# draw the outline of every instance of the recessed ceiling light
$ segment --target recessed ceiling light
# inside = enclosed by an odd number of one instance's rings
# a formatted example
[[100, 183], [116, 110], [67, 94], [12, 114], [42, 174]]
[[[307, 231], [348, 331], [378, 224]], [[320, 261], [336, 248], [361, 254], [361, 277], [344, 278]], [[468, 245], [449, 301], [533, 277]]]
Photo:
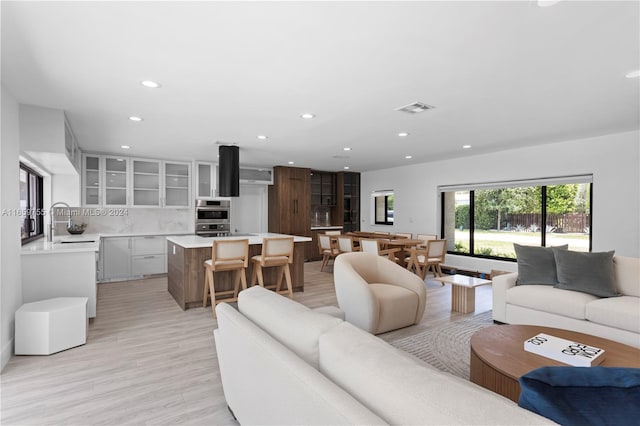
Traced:
[[306, 119], [313, 119], [315, 116], [315, 114], [309, 113], [304, 113], [300, 115], [301, 118]]
[[631, 72], [630, 72], [625, 75], [626, 78], [635, 78], [640, 77], [640, 70], [636, 70]]
[[560, 2], [562, 0], [538, 0], [537, 4], [538, 4], [539, 7], [547, 7], [552, 6]]
[[466, 149], [470, 149], [471, 147], [471, 145], [463, 145], [463, 147], [461, 148]]
[[348, 166], [344, 166], [343, 168], [344, 170], [348, 170], [351, 168]]
[[399, 135], [397, 136], [402, 137], [406, 137], [410, 134], [407, 132], [401, 132], [397, 134]]
[[130, 149], [130, 146], [126, 145], [122, 145], [121, 148], [124, 149]]
[[346, 147], [342, 149], [345, 151], [350, 151], [353, 149], [349, 147]]
[[136, 122], [140, 122], [144, 120], [140, 117], [136, 116], [131, 116], [130, 115], [129, 120]]
[[293, 161], [289, 161], [288, 164], [291, 165], [295, 164]]
[[405, 155], [405, 159], [412, 159], [412, 156], [411, 155], [407, 155], [406, 157]]
[[125, 160], [121, 158], [119, 158], [118, 157], [117, 161], [121, 162]]
[[268, 136], [264, 135], [259, 135], [258, 134], [257, 139], [264, 140], [268, 139]]
[[148, 88], [160, 88], [161, 86], [160, 84], [154, 81], [149, 80], [145, 80], [141, 82], [141, 85]]

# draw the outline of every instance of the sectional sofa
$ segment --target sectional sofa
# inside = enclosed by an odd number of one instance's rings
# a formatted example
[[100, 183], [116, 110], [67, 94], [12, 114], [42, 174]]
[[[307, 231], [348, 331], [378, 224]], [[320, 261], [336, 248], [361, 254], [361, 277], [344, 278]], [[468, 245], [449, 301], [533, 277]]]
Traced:
[[493, 280], [493, 320], [510, 324], [529, 324], [561, 328], [602, 337], [636, 347], [640, 347], [640, 259], [620, 256], [613, 256], [613, 270], [615, 278], [615, 288], [619, 296], [609, 297], [601, 297], [585, 292], [562, 289], [551, 285], [517, 285], [518, 273], [514, 273], [497, 276]]
[[257, 286], [239, 293], [238, 310], [223, 302], [216, 307], [218, 328], [213, 332], [224, 392], [227, 404], [241, 424], [369, 425], [384, 424], [454, 424], [483, 425], [554, 424], [549, 420], [519, 407], [515, 403], [463, 379], [441, 372], [410, 355], [396, 349], [380, 339], [338, 318], [312, 310], [296, 302]]

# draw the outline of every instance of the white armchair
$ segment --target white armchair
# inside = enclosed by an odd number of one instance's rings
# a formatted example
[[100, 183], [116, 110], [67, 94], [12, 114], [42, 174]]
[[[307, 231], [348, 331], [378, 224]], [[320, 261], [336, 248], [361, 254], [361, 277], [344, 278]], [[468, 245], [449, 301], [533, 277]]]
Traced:
[[334, 283], [339, 306], [345, 313], [345, 320], [372, 334], [378, 334], [416, 324], [420, 321], [423, 315], [426, 303], [426, 290], [424, 282], [417, 276], [398, 265], [372, 253], [360, 252], [342, 254], [336, 258], [334, 266]]

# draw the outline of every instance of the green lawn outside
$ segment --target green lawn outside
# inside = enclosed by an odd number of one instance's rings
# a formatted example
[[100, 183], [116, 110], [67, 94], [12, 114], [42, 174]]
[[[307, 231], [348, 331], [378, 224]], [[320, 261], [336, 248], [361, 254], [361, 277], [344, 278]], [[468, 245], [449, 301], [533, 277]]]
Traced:
[[[513, 247], [513, 243], [536, 246], [540, 244], [541, 236], [541, 232], [523, 232], [501, 231], [480, 231], [476, 230], [474, 233], [475, 247], [475, 254], [481, 254], [501, 257], [516, 258], [515, 252]], [[547, 246], [555, 246], [568, 244], [570, 250], [587, 252], [589, 247], [589, 236], [585, 234], [561, 234], [547, 233]], [[469, 230], [455, 230], [456, 251], [469, 252]]]

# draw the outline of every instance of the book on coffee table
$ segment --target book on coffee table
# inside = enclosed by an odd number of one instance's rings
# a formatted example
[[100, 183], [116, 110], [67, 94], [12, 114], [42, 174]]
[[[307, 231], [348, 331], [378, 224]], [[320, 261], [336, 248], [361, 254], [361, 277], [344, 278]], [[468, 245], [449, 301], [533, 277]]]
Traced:
[[586, 367], [598, 365], [604, 360], [606, 350], [595, 347], [589, 346], [585, 344], [552, 336], [544, 333], [541, 333], [523, 342], [525, 351], [531, 352], [554, 360], [574, 366], [582, 367]]

